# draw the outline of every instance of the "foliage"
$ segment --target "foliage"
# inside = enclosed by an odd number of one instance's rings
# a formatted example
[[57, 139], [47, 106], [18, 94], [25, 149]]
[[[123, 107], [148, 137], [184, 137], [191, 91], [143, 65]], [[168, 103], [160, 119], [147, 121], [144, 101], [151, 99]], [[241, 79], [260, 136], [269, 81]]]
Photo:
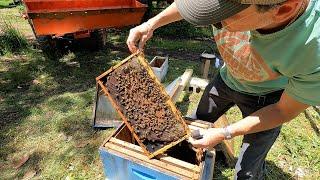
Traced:
[[27, 49], [28, 47], [28, 42], [26, 38], [15, 28], [9, 23], [4, 21], [1, 25], [1, 27], [0, 27], [2, 32], [0, 35], [0, 54], [13, 53], [20, 52]]

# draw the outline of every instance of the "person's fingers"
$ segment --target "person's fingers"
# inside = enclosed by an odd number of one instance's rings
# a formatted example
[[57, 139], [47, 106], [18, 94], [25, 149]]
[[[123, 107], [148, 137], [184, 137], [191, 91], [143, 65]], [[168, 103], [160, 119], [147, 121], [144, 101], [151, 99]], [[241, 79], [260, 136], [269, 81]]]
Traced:
[[142, 50], [143, 50], [145, 44], [148, 39], [148, 36], [147, 35], [143, 35], [139, 42], [139, 49]]
[[207, 147], [206, 142], [203, 138], [198, 140], [193, 139], [195, 138], [189, 137], [188, 142], [192, 144], [194, 147], [199, 148], [203, 148]]
[[131, 53], [135, 53], [138, 49], [135, 44], [131, 43], [129, 47], [129, 49]]
[[139, 33], [133, 29], [131, 29], [129, 35], [127, 39], [127, 42], [126, 42], [129, 49], [133, 54], [135, 52], [139, 49], [136, 47], [136, 43], [139, 39]]
[[144, 47], [146, 43], [153, 35], [153, 31], [150, 30], [146, 30], [148, 31], [144, 34], [143, 35], [139, 43], [139, 49], [142, 50], [143, 50]]
[[130, 39], [127, 40], [127, 45], [131, 53], [132, 51], [132, 53], [136, 52], [137, 48], [135, 44], [135, 42]]

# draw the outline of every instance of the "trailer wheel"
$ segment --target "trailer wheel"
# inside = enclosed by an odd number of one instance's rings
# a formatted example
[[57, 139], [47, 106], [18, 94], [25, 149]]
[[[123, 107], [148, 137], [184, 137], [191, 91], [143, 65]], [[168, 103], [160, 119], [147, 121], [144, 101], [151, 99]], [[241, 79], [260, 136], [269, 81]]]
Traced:
[[90, 37], [83, 38], [77, 39], [75, 39], [75, 44], [74, 44], [76, 48], [85, 49], [93, 51], [103, 48], [106, 44], [107, 40], [106, 39], [106, 33], [105, 29], [100, 29], [102, 30], [97, 30], [90, 32]]
[[150, 0], [139, 0], [140, 3], [144, 4], [148, 4], [148, 2], [153, 2]]
[[63, 54], [61, 50], [61, 42], [59, 42], [59, 39], [56, 39], [49, 35], [47, 36], [37, 36], [38, 48], [41, 49], [45, 56], [49, 58], [50, 59], [56, 59], [62, 57], [62, 53]]
[[107, 42], [107, 34], [105, 29], [100, 29], [102, 30], [96, 30], [92, 32], [91, 33], [91, 38], [93, 42], [94, 43], [96, 48], [99, 49], [105, 46]]

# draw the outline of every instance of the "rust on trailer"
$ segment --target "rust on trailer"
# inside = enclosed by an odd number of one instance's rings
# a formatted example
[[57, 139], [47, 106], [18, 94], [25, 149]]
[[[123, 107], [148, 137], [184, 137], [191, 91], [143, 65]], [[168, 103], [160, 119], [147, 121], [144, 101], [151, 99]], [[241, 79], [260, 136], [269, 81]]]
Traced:
[[78, 32], [79, 31], [101, 29], [111, 27], [121, 27], [140, 23], [143, 16], [147, 9], [147, 6], [135, 0], [70, 0], [66, 1], [62, 0], [23, 0], [26, 7], [26, 13], [31, 26], [33, 26], [34, 31], [37, 36], [46, 35], [52, 35], [61, 36], [65, 34]]
[[[176, 108], [164, 88], [156, 77], [151, 68], [145, 59], [142, 53], [138, 52], [130, 56], [95, 79], [119, 114], [122, 119], [126, 124], [139, 145], [148, 157], [151, 158], [164, 152], [184, 140], [190, 136], [190, 130], [182, 118], [180, 113]], [[142, 99], [145, 101], [133, 100], [131, 96], [124, 94], [126, 93], [118, 94], [116, 93], [115, 88], [121, 89], [126, 88], [121, 85], [116, 83], [119, 82], [124, 81], [129, 89], [125, 89], [125, 92], [130, 92], [134, 86], [130, 85], [129, 76], [127, 78], [116, 76], [120, 73], [123, 77], [127, 67], [131, 67], [133, 66], [137, 66], [137, 68], [143, 70], [139, 73], [145, 72], [144, 76], [148, 79], [148, 84], [152, 84], [153, 91], [146, 93], [143, 86], [139, 85], [143, 82], [144, 77], [135, 80], [134, 89], [139, 94], [141, 94], [141, 98], [133, 98], [136, 99]], [[145, 111], [150, 105], [159, 103], [159, 110], [153, 111]], [[159, 131], [152, 128], [159, 126], [160, 121], [165, 123], [164, 130]], [[156, 100], [153, 96], [142, 96], [144, 92], [146, 94], [144, 95], [155, 94], [154, 92], [160, 93]], [[141, 108], [145, 102], [148, 107], [144, 109]], [[130, 98], [124, 102], [124, 99]], [[141, 109], [136, 109], [137, 106]], [[140, 102], [143, 104], [136, 104]], [[143, 110], [145, 114], [141, 113]], [[170, 116], [170, 118], [164, 116]], [[167, 119], [164, 122], [163, 119]], [[141, 125], [147, 122], [147, 124]], [[160, 112], [166, 112], [164, 113], [159, 113]]]

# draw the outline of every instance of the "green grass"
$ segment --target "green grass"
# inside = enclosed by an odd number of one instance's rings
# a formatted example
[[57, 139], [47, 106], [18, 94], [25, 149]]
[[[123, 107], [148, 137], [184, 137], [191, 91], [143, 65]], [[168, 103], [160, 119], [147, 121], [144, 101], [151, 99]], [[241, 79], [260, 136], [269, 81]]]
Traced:
[[[68, 53], [59, 59], [47, 59], [40, 50], [28, 48], [26, 51], [9, 54], [0, 57], [0, 142], [0, 179], [22, 179], [23, 175], [31, 170], [37, 171], [35, 179], [104, 179], [104, 176], [98, 150], [103, 141], [113, 130], [98, 131], [93, 129], [91, 120], [95, 89], [95, 77], [129, 55], [124, 42], [129, 30], [125, 29], [119, 32], [113, 31], [109, 33], [109, 46], [99, 51], [95, 52], [80, 50]], [[320, 179], [320, 139], [313, 129], [314, 125], [301, 113], [297, 118], [283, 127], [282, 133], [267, 157], [268, 179], [294, 179], [296, 170], [300, 168], [305, 174], [304, 179]], [[149, 42], [146, 54], [149, 60], [157, 53], [162, 52], [170, 55], [169, 70], [165, 81], [166, 85], [182, 74], [186, 68], [193, 68], [195, 76], [200, 76], [200, 63], [188, 55], [194, 54], [196, 58], [204, 50], [207, 43], [189, 37], [181, 39], [166, 38], [159, 34], [153, 40]], [[177, 103], [178, 107], [184, 115], [190, 114], [194, 109], [202, 93], [189, 94], [184, 92]], [[222, 161], [217, 161], [215, 168], [215, 179], [232, 179], [234, 170], [225, 166]], [[241, 113], [237, 107], [233, 107], [227, 113], [227, 117], [233, 122], [241, 119]], [[14, 163], [25, 155], [29, 155], [29, 160], [19, 169], [14, 169]], [[16, 18], [19, 25], [23, 29], [22, 33], [30, 33], [27, 29], [28, 25], [26, 21]], [[311, 108], [308, 110], [319, 127], [319, 114]], [[18, 12], [17, 8], [3, 9], [0, 13], [8, 14], [8, 18], [12, 17], [9, 12]], [[241, 137], [235, 138], [236, 151], [238, 154], [241, 141]]]
[[163, 28], [158, 29], [154, 32], [155, 36], [162, 37], [167, 37], [175, 39], [179, 39], [184, 38], [184, 39], [189, 38], [194, 38], [203, 37], [210, 38], [212, 35], [212, 30], [210, 26], [201, 27], [197, 27], [185, 21], [180, 21], [172, 23], [168, 25], [167, 25]]
[[[147, 46], [150, 46], [155, 47], [169, 51], [181, 51], [186, 52], [190, 51], [196, 53], [198, 52], [198, 54], [202, 53], [203, 51], [210, 52], [214, 51], [217, 49], [216, 48], [213, 44], [206, 42], [195, 40], [178, 40], [180, 39], [175, 40], [164, 38], [153, 38], [155, 39], [151, 39], [147, 44]], [[173, 42], [174, 40], [174, 44]]]
[[1, 5], [0, 8], [0, 35], [3, 34], [3, 28], [2, 30], [4, 23], [9, 24], [14, 27], [13, 28], [17, 30], [21, 33], [25, 35], [25, 38], [30, 39], [34, 38], [33, 35], [33, 33], [31, 27], [26, 19], [22, 18], [22, 14], [24, 11], [24, 6], [20, 5], [14, 8], [7, 8], [1, 9]]
[[10, 53], [9, 54], [20, 52], [26, 50], [28, 47], [28, 43], [26, 38], [22, 35], [20, 31], [15, 28], [11, 23], [7, 22], [3, 22], [0, 27], [2, 33], [0, 36], [0, 54], [2, 55]]
[[8, 6], [8, 5], [14, 1], [11, 0], [0, 0], [0, 8], [4, 8]]
[[[9, 58], [1, 61], [1, 101], [0, 110], [2, 119], [1, 124], [0, 142], [2, 146], [0, 153], [0, 164], [4, 165], [1, 169], [1, 177], [7, 179], [11, 179], [15, 177], [22, 177], [27, 170], [34, 169], [38, 171], [40, 177], [45, 178], [55, 177], [62, 178], [68, 175], [74, 177], [102, 177], [101, 165], [99, 159], [97, 151], [99, 146], [110, 131], [97, 131], [93, 130], [91, 120], [95, 80], [94, 78], [109, 67], [115, 63], [112, 60], [113, 56], [108, 58], [107, 52], [97, 52], [88, 56], [86, 51], [75, 56], [67, 55], [67, 57], [75, 57], [69, 61], [80, 63], [78, 66], [69, 65], [65, 60], [57, 61], [52, 61], [45, 59], [40, 51], [30, 50], [24, 58], [28, 59], [24, 62], [17, 58]], [[12, 168], [12, 163], [18, 157], [24, 154], [30, 154], [30, 160], [18, 171]], [[87, 141], [90, 143], [82, 148], [75, 148], [76, 145]], [[74, 170], [68, 170], [69, 166], [73, 166]], [[92, 169], [89, 173], [86, 171]]]

